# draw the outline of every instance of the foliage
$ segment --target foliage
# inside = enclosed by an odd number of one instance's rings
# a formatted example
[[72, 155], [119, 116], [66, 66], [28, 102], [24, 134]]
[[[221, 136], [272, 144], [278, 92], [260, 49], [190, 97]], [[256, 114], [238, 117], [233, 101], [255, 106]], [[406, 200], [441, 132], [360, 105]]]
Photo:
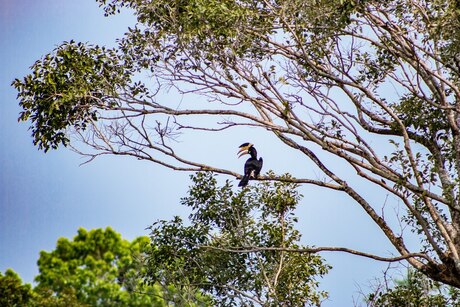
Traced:
[[72, 241], [65, 238], [60, 238], [55, 249], [50, 252], [42, 251], [38, 261], [39, 273], [35, 279], [37, 285], [34, 290], [41, 295], [43, 301], [59, 302], [58, 306], [65, 305], [66, 301], [77, 301], [76, 305], [99, 306], [165, 306], [161, 299], [161, 293], [157, 286], [145, 286], [139, 276], [142, 270], [140, 261], [149, 243], [148, 237], [139, 237], [130, 242], [122, 239], [120, 235], [110, 228], [87, 231], [81, 227]]
[[[117, 14], [127, 7], [137, 18], [137, 24], [118, 40], [118, 47], [110, 50], [88, 44], [66, 42], [33, 65], [31, 75], [13, 81], [23, 111], [19, 118], [30, 122], [35, 144], [45, 151], [75, 141], [74, 148], [81, 141], [90, 160], [104, 154], [129, 155], [177, 170], [190, 171], [208, 170], [237, 177], [237, 173], [227, 169], [192, 160], [175, 147], [179, 132], [223, 133], [228, 130], [252, 127], [272, 133], [272, 137], [303, 156], [305, 162], [316, 169], [310, 174], [299, 169], [300, 178], [260, 178], [314, 185], [345, 194], [377, 225], [398, 254], [391, 261], [405, 259], [412, 267], [437, 281], [460, 288], [460, 35], [459, 2], [452, 0], [423, 1], [419, 0], [239, 0], [158, 0], [96, 0], [108, 15]], [[420, 246], [407, 245], [414, 233], [419, 240]], [[171, 93], [183, 94], [174, 102]], [[382, 205], [377, 196], [390, 202]], [[197, 228], [196, 240], [202, 239]]]
[[433, 307], [460, 306], [460, 291], [452, 287], [449, 287], [438, 282], [431, 280], [424, 275], [412, 269], [408, 269], [405, 279], [394, 281], [394, 286], [392, 287], [385, 286], [368, 295], [367, 302], [368, 306], [428, 306]]
[[64, 43], [54, 50], [53, 54], [46, 55], [42, 60], [36, 61], [32, 67], [33, 73], [25, 77], [23, 81], [16, 79], [13, 84], [19, 91], [18, 97], [21, 101], [20, 105], [24, 110], [20, 115], [20, 120], [31, 120], [35, 125], [31, 127], [34, 140], [34, 144], [46, 152], [51, 148], [56, 149], [60, 144], [67, 145], [69, 140], [64, 132], [68, 126], [73, 126], [77, 129], [84, 129], [92, 121], [96, 121], [98, 117], [96, 107], [100, 108], [109, 107], [113, 102], [106, 98], [114, 96], [117, 90], [129, 80], [125, 77], [128, 64], [118, 57], [116, 51], [97, 46], [88, 46], [72, 41]]
[[43, 306], [68, 307], [81, 307], [90, 306], [77, 298], [76, 293], [76, 289], [71, 288], [67, 288], [56, 294], [51, 289], [34, 288], [29, 284], [23, 284], [19, 276], [13, 271], [13, 270], [9, 269], [5, 272], [5, 277], [0, 272], [0, 306], [29, 306], [33, 307], [35, 306], [39, 307]]
[[148, 253], [148, 265], [147, 278], [153, 283], [157, 282], [174, 285], [183, 291], [183, 297], [187, 298], [188, 293], [195, 294], [198, 290], [205, 294], [212, 296], [215, 304], [222, 306], [254, 305], [273, 306], [293, 305], [291, 306], [318, 305], [327, 294], [317, 291], [318, 283], [317, 278], [327, 273], [329, 267], [318, 255], [306, 253], [289, 252], [285, 249], [302, 249], [299, 243], [301, 235], [294, 227], [297, 219], [293, 214], [300, 197], [296, 190], [297, 184], [277, 182], [265, 182], [239, 192], [234, 192], [228, 179], [223, 186], [218, 185], [216, 176], [208, 172], [191, 175], [193, 184], [190, 188], [188, 196], [182, 199], [182, 204], [193, 210], [189, 217], [192, 224], [186, 225], [179, 216], [170, 221], [158, 221], [151, 228], [151, 249]]
[[0, 271], [0, 306], [6, 306], [15, 307], [24, 306], [28, 304], [31, 299], [33, 295], [31, 286], [28, 284], [23, 285], [22, 281], [18, 275], [12, 270], [7, 269], [4, 276]]

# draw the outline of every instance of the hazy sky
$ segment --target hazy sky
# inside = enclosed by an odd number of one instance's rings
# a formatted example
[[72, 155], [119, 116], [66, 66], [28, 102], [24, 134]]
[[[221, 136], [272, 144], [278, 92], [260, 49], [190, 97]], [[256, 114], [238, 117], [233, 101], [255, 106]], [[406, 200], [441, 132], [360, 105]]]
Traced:
[[[15, 89], [10, 86], [12, 79], [24, 77], [33, 63], [64, 41], [73, 40], [113, 46], [117, 37], [121, 37], [129, 25], [134, 25], [134, 18], [128, 15], [105, 18], [102, 11], [93, 0], [0, 0], [0, 163], [0, 272], [12, 267], [27, 282], [32, 282], [37, 272], [36, 263], [40, 250], [52, 250], [59, 237], [73, 237], [79, 227], [92, 228], [111, 226], [126, 239], [149, 234], [145, 228], [158, 219], [169, 219], [178, 214], [187, 215], [179, 205], [180, 198], [185, 196], [189, 185], [188, 174], [174, 172], [153, 164], [122, 157], [103, 157], [79, 167], [84, 160], [73, 152], [63, 149], [45, 154], [33, 146], [28, 124], [17, 122], [19, 110]], [[349, 247], [382, 254], [392, 250], [378, 230], [355, 204], [342, 194], [306, 187], [302, 191], [305, 197], [298, 210], [304, 244], [320, 246], [332, 245]], [[273, 169], [278, 173], [295, 172], [305, 175], [315, 171], [305, 165], [305, 158], [297, 160], [295, 154], [286, 162], [281, 157], [285, 150], [265, 134], [258, 133], [253, 136], [251, 130], [238, 135], [217, 136], [204, 140], [184, 136], [182, 146], [190, 148], [190, 156], [213, 159], [213, 164], [241, 172], [243, 160], [236, 160], [237, 146], [246, 141], [254, 142], [265, 162], [264, 170]], [[358, 291], [381, 272], [388, 265], [344, 254], [322, 254], [334, 267], [322, 282], [322, 288], [329, 291], [332, 297], [323, 306], [352, 306]]]

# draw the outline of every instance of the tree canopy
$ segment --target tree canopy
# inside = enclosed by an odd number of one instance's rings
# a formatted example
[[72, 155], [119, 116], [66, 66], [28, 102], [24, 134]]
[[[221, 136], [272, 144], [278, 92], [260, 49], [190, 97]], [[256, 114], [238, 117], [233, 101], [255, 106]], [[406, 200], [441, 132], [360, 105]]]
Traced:
[[26, 305], [32, 297], [32, 287], [27, 284], [23, 285], [22, 281], [18, 275], [12, 270], [8, 268], [4, 275], [0, 272], [0, 306], [6, 306], [17, 307]]
[[[240, 0], [174, 0], [97, 0], [107, 15], [118, 14], [125, 8], [136, 15], [137, 21], [112, 49], [73, 41], [65, 42], [33, 65], [31, 74], [13, 81], [22, 111], [19, 119], [30, 122], [34, 143], [44, 151], [68, 144], [91, 160], [101, 154], [129, 155], [177, 170], [194, 171], [208, 170], [237, 177], [241, 176], [222, 165], [211, 165], [191, 159], [175, 150], [178, 133], [192, 130], [216, 133], [237, 128], [254, 127], [266, 131], [305, 158], [298, 162], [313, 164], [320, 175], [291, 178], [261, 176], [260, 180], [277, 180], [314, 185], [343, 193], [352, 199], [380, 229], [394, 248], [396, 257], [384, 257], [373, 255], [375, 259], [392, 261], [407, 260], [411, 266], [438, 281], [460, 288], [460, 200], [459, 193], [460, 157], [460, 106], [459, 5], [457, 1], [389, 0], [327, 0]], [[363, 191], [370, 187], [388, 196], [394, 210], [388, 210]], [[181, 93], [184, 99], [176, 103], [164, 94], [171, 90]], [[418, 235], [420, 246], [409, 246], [406, 242], [412, 233]], [[191, 97], [202, 97], [206, 100], [196, 104]]]
[[[145, 268], [142, 263], [150, 242], [149, 237], [139, 237], [130, 242], [121, 238], [120, 234], [108, 227], [104, 229], [95, 229], [88, 231], [82, 228], [79, 229], [77, 235], [71, 240], [62, 237], [57, 241], [56, 248], [50, 252], [41, 251], [37, 264], [39, 271], [35, 278], [36, 285], [24, 284], [16, 273], [10, 269], [6, 271], [4, 277], [0, 272], [0, 306], [7, 306], [117, 306], [167, 306], [168, 302], [162, 289], [157, 285], [146, 285], [141, 276]], [[168, 296], [175, 291], [170, 286]]]
[[39, 273], [35, 278], [37, 285], [33, 290], [49, 300], [61, 299], [71, 296], [79, 305], [94, 306], [166, 306], [166, 302], [161, 299], [161, 290], [156, 286], [144, 286], [140, 274], [143, 269], [141, 259], [149, 245], [149, 237], [139, 237], [130, 242], [121, 238], [120, 234], [109, 228], [103, 229], [96, 229], [88, 231], [82, 228], [78, 229], [78, 234], [71, 240], [64, 238], [59, 239], [55, 248], [52, 252], [41, 251], [38, 263]]
[[[191, 176], [193, 183], [189, 190], [188, 196], [182, 199], [182, 204], [193, 210], [189, 217], [191, 224], [187, 226], [179, 216], [169, 221], [159, 221], [151, 227], [151, 248], [148, 252], [146, 278], [152, 282], [176, 287], [182, 289], [182, 298], [191, 300], [186, 293], [191, 293], [195, 298], [197, 289], [213, 299], [212, 305], [226, 306], [319, 306], [327, 296], [327, 292], [318, 290], [319, 283], [318, 279], [327, 273], [330, 267], [321, 257], [310, 252], [306, 246], [300, 245], [301, 235], [296, 228], [297, 218], [294, 213], [301, 196], [297, 191], [297, 185], [292, 183], [274, 182], [265, 182], [235, 193], [229, 180], [222, 185], [218, 185], [215, 174], [207, 173], [200, 173]], [[176, 305], [185, 305], [180, 300]]]

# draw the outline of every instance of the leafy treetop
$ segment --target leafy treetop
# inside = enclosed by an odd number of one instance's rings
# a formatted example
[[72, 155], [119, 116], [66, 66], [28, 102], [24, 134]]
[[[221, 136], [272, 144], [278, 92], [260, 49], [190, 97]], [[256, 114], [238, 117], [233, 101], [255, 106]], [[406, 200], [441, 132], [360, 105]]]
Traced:
[[208, 173], [199, 173], [191, 176], [193, 184], [190, 188], [188, 196], [182, 199], [182, 204], [191, 209], [190, 225], [185, 225], [181, 218], [177, 217], [170, 221], [159, 221], [151, 227], [152, 248], [148, 253], [148, 270], [146, 276], [149, 281], [175, 285], [185, 293], [194, 293], [198, 290], [212, 297], [215, 305], [224, 306], [272, 306], [291, 305], [295, 306], [318, 305], [327, 296], [326, 292], [318, 291], [318, 278], [327, 273], [330, 268], [319, 255], [291, 251], [303, 248], [300, 244], [301, 235], [295, 227], [297, 221], [294, 211], [300, 199], [295, 184], [278, 182], [274, 183], [262, 183], [235, 193], [228, 179], [222, 186], [218, 184], [215, 175]]

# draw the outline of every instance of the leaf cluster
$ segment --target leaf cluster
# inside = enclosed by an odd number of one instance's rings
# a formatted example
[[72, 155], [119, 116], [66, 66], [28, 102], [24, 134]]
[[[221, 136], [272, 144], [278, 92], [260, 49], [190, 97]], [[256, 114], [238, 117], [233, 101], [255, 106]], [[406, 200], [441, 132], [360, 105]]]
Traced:
[[[118, 11], [122, 7], [128, 7], [135, 10], [139, 25], [146, 29], [142, 35], [147, 41], [170, 50], [187, 50], [199, 53], [203, 50], [209, 54], [230, 49], [240, 54], [250, 55], [249, 51], [262, 41], [257, 36], [266, 31], [271, 21], [270, 15], [264, 13], [267, 9], [267, 3], [262, 1], [236, 1], [230, 0], [220, 1], [216, 0], [210, 1], [194, 0], [156, 1], [122, 1], [116, 0], [110, 1], [100, 0], [100, 5], [104, 7], [106, 14], [112, 14]], [[257, 28], [260, 33], [249, 35], [247, 30]]]
[[12, 270], [6, 270], [4, 276], [0, 271], [0, 306], [7, 306], [16, 307], [25, 306], [32, 299], [33, 295], [32, 291], [32, 287], [28, 284], [23, 285], [22, 281], [18, 275]]
[[71, 41], [65, 42], [42, 59], [37, 61], [31, 66], [32, 73], [22, 79], [16, 79], [11, 83], [18, 91], [18, 99], [23, 110], [20, 114], [19, 121], [25, 121], [30, 120], [34, 144], [46, 152], [50, 149], [55, 149], [61, 144], [65, 146], [69, 141], [66, 131], [68, 127], [85, 130], [89, 122], [98, 120], [97, 108], [110, 107], [111, 103], [109, 98], [115, 96], [118, 89], [127, 84], [129, 65], [118, 56], [115, 50], [102, 47], [83, 44]]
[[460, 290], [446, 286], [441, 283], [431, 280], [421, 273], [412, 269], [408, 269], [406, 278], [399, 280], [394, 280], [394, 286], [384, 289], [377, 290], [376, 292], [369, 294], [366, 300], [370, 306], [435, 306], [439, 307], [452, 306], [458, 306], [460, 303]]
[[431, 135], [436, 136], [439, 131], [444, 131], [448, 130], [447, 116], [447, 112], [430, 104], [425, 100], [413, 95], [406, 95], [400, 99], [398, 103], [394, 105], [394, 109], [399, 115], [400, 119], [404, 122], [405, 126], [410, 127], [415, 131], [419, 131], [426, 135]]

